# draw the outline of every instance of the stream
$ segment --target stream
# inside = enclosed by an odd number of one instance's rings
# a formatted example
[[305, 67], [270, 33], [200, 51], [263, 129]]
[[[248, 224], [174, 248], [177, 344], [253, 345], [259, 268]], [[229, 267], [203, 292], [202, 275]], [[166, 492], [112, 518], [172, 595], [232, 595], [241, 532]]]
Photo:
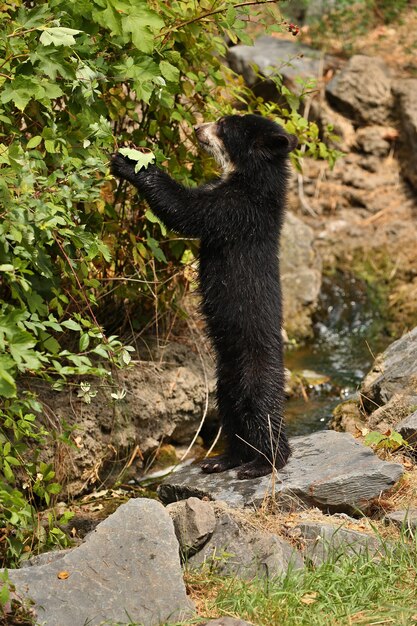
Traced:
[[285, 356], [285, 365], [295, 374], [308, 370], [318, 373], [317, 379], [326, 379], [320, 384], [306, 384], [304, 398], [299, 394], [287, 401], [285, 414], [288, 434], [292, 436], [306, 434], [326, 428], [335, 407], [340, 403], [353, 397], [371, 366], [376, 355], [385, 349], [390, 342], [390, 338], [384, 330], [385, 322], [381, 309], [380, 295], [364, 281], [356, 277], [339, 273], [323, 278], [319, 307], [315, 315], [314, 337], [302, 346], [287, 349]]

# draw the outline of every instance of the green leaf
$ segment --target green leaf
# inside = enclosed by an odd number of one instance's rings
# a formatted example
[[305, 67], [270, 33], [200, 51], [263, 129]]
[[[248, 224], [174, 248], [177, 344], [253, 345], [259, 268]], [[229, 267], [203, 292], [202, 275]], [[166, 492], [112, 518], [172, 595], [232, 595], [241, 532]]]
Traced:
[[381, 433], [376, 431], [372, 431], [365, 436], [364, 441], [365, 445], [371, 446], [372, 445], [377, 445], [381, 443], [385, 438], [386, 440], [386, 436]]
[[161, 61], [159, 65], [162, 76], [169, 82], [173, 82], [177, 83], [180, 77], [180, 73], [179, 69], [167, 61]]
[[10, 595], [10, 585], [8, 581], [5, 581], [3, 585], [0, 588], [0, 607], [5, 607], [6, 603], [9, 601]]
[[150, 209], [147, 209], [145, 213], [145, 218], [152, 223], [157, 223], [159, 226], [161, 230], [162, 235], [166, 237], [167, 231], [167, 230], [164, 224], [160, 221], [158, 217], [154, 215]]
[[164, 21], [160, 18], [158, 14], [144, 7], [132, 7], [128, 15], [122, 18], [121, 23], [123, 33], [129, 33], [133, 44], [138, 50], [147, 53], [153, 52], [154, 44], [154, 35], [157, 34], [164, 25]]
[[76, 322], [75, 321], [70, 319], [71, 320], [65, 320], [65, 321], [61, 323], [61, 325], [71, 330], [77, 331], [81, 331], [82, 330], [80, 325]]
[[126, 148], [118, 150], [122, 155], [127, 157], [132, 160], [137, 162], [135, 168], [135, 172], [139, 171], [143, 168], [147, 169], [150, 164], [154, 162], [155, 158], [154, 153], [150, 151], [145, 153], [140, 151], [141, 150]]
[[42, 137], [38, 135], [39, 136], [35, 136], [30, 139], [27, 144], [26, 147], [28, 149], [36, 148], [42, 141]]
[[0, 365], [0, 396], [3, 396], [7, 398], [11, 398], [16, 396], [16, 384], [14, 379], [9, 372]]
[[84, 334], [80, 336], [79, 345], [79, 349], [82, 353], [83, 352], [87, 349], [90, 342], [90, 338], [88, 334], [89, 333], [84, 333]]
[[52, 27], [44, 29], [40, 37], [40, 42], [45, 46], [53, 45], [58, 46], [70, 46], [76, 43], [74, 36], [78, 34], [83, 31], [62, 27]]

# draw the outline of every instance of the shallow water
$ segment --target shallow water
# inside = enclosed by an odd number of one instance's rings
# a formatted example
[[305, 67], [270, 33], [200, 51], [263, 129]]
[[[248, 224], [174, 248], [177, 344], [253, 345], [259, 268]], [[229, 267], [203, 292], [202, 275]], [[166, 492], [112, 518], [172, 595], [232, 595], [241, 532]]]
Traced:
[[335, 407], [344, 400], [353, 397], [371, 366], [375, 356], [390, 344], [390, 338], [384, 331], [384, 319], [380, 312], [381, 308], [376, 291], [356, 277], [338, 274], [324, 278], [319, 306], [315, 316], [314, 337], [304, 346], [297, 348], [290, 348], [286, 351], [285, 364], [292, 371], [311, 370], [329, 377], [329, 382], [306, 390], [308, 397], [307, 401], [301, 397], [290, 399], [286, 406], [286, 418], [288, 435], [306, 434], [326, 428]]

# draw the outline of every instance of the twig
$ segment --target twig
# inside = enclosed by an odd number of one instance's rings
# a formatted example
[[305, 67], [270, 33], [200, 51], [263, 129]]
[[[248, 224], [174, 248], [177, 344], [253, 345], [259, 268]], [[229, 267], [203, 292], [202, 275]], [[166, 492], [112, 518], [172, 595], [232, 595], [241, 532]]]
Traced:
[[[190, 19], [182, 22], [176, 25], [175, 24], [170, 26], [168, 32], [166, 31], [160, 32], [157, 37], [165, 36], [169, 34], [174, 30], [177, 30], [192, 23], [202, 20], [213, 15], [221, 13], [225, 11], [227, 7], [222, 7], [222, 8], [214, 10], [209, 11], [205, 13]], [[232, 5], [236, 9], [246, 6], [261, 5], [271, 3], [275, 4], [277, 0], [260, 0], [258, 1], [249, 1]]]

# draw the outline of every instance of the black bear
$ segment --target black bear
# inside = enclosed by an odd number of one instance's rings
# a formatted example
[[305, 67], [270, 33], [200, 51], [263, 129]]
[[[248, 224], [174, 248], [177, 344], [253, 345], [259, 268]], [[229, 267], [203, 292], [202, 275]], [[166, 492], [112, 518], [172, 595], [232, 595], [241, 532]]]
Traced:
[[218, 472], [238, 467], [237, 477], [241, 479], [263, 476], [285, 465], [291, 453], [283, 424], [284, 380], [281, 327], [282, 309], [278, 254], [279, 238], [284, 215], [287, 182], [289, 173], [288, 155], [297, 145], [297, 138], [272, 121], [257, 115], [229, 115], [214, 123], [202, 124], [195, 129], [199, 144], [215, 158], [222, 169], [222, 177], [197, 188], [186, 188], [153, 165], [135, 174], [135, 162], [119, 154], [112, 157], [112, 174], [132, 183], [144, 196], [153, 212], [171, 229], [187, 237], [200, 239], [199, 272], [203, 311], [217, 358], [217, 402], [226, 446], [224, 454], [204, 460], [200, 465], [205, 473]]

